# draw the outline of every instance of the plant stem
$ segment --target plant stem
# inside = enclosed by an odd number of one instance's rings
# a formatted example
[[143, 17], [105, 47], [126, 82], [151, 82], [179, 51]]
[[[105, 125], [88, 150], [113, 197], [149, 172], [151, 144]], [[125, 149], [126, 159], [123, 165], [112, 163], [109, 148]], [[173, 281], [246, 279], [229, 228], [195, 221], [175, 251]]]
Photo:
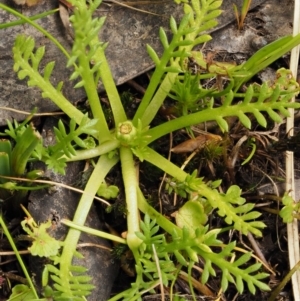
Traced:
[[20, 265], [26, 278], [31, 289], [36, 299], [38, 299], [38, 296], [33, 283], [25, 265], [23, 261], [13, 240], [13, 239], [10, 234], [2, 217], [2, 215], [0, 215], [0, 225], [9, 242]]
[[122, 168], [122, 175], [124, 183], [125, 189], [126, 200], [127, 210], [127, 241], [128, 245], [133, 252], [137, 250], [141, 242], [141, 240], [137, 237], [135, 233], [141, 231], [139, 226], [140, 220], [138, 211], [137, 196], [138, 181], [136, 171], [135, 164], [133, 158], [133, 154], [131, 150], [127, 147], [121, 145], [120, 152], [120, 157]]
[[188, 174], [180, 168], [162, 156], [152, 149], [148, 147], [147, 148], [145, 152], [145, 160], [164, 171], [166, 173], [175, 178], [179, 181], [184, 182]]
[[174, 83], [176, 78], [179, 75], [176, 73], [168, 73], [159, 87], [158, 91], [155, 94], [153, 98], [141, 118], [142, 123], [143, 127], [148, 126], [157, 114], [157, 113], [166, 97], [167, 97]]
[[101, 80], [105, 89], [106, 93], [108, 97], [111, 108], [113, 113], [115, 125], [117, 125], [121, 122], [123, 122], [127, 120], [127, 116], [126, 115], [117, 89], [114, 80], [108, 63], [105, 54], [104, 50], [105, 51], [104, 47], [100, 47], [97, 51], [95, 55], [97, 57], [97, 61], [101, 62], [100, 68], [99, 68]]
[[42, 92], [42, 97], [51, 99], [62, 111], [72, 119], [74, 119], [77, 124], [80, 124], [84, 114], [79, 110], [64, 97], [61, 92], [56, 89], [49, 81], [47, 81], [37, 72], [32, 67], [21, 55], [17, 48], [14, 51], [14, 59], [18, 62], [22, 69], [27, 71], [27, 74], [30, 79], [29, 81], [33, 81], [32, 85], [36, 85]]
[[34, 27], [39, 31], [57, 46], [60, 51], [68, 58], [70, 58], [70, 55], [64, 47], [60, 44], [56, 38], [51, 35], [48, 31], [44, 29], [40, 26], [31, 20], [31, 18], [29, 18], [20, 13], [13, 9], [1, 3], [0, 4], [0, 8], [10, 13], [23, 20], [25, 24], [26, 23], [31, 25]]
[[276, 300], [276, 298], [279, 294], [280, 292], [284, 287], [291, 279], [294, 273], [298, 270], [299, 270], [300, 266], [300, 262], [299, 260], [296, 264], [286, 275], [276, 288], [277, 289], [274, 289], [271, 295], [268, 300], [268, 301], [272, 301]]
[[101, 155], [106, 154], [112, 151], [117, 149], [120, 145], [120, 142], [117, 140], [109, 140], [96, 147], [91, 149], [81, 150], [77, 151], [75, 156], [71, 156], [70, 158], [66, 157], [67, 161], [68, 162], [85, 160], [97, 157]]
[[161, 137], [179, 129], [198, 124], [208, 121], [213, 120], [217, 113], [218, 112], [214, 112], [214, 110], [218, 110], [218, 111], [223, 114], [220, 116], [224, 117], [229, 115], [225, 115], [222, 109], [220, 110], [214, 108], [212, 109], [207, 109], [202, 111], [177, 118], [164, 123], [155, 127], [151, 129], [146, 134], [152, 137], [148, 140], [150, 143], [156, 140]]
[[[111, 169], [118, 161], [118, 157], [111, 158], [111, 159], [104, 155], [101, 156], [96, 165], [91, 176], [90, 177], [85, 189], [85, 192], [82, 196], [77, 207], [73, 220], [73, 222], [79, 226], [83, 226], [85, 222], [91, 207], [93, 203], [93, 199], [90, 195], [95, 195], [100, 185], [104, 179], [107, 174]], [[64, 246], [62, 254], [60, 260], [60, 277], [62, 281], [62, 286], [69, 289], [70, 293], [71, 291], [69, 279], [69, 267], [71, 266], [74, 253], [77, 244], [81, 233], [81, 231], [74, 229], [70, 229], [64, 242]]]
[[[133, 119], [135, 126], [140, 118], [141, 119], [143, 127], [145, 127], [150, 124], [150, 123], [156, 115], [157, 111], [158, 111], [169, 92], [178, 73], [168, 73], [163, 81], [154, 97], [153, 96], [159, 84], [164, 73], [164, 69], [159, 65], [155, 70], [153, 74], [144, 96]], [[150, 106], [153, 111], [149, 111]], [[149, 116], [146, 115], [146, 112], [149, 113]], [[152, 104], [154, 100], [154, 105]], [[168, 59], [169, 61], [169, 56]]]
[[151, 219], [156, 220], [157, 224], [167, 232], [171, 234], [175, 231], [177, 232], [178, 236], [182, 236], [182, 231], [180, 228], [170, 221], [157, 211], [150, 205], [148, 203], [145, 198], [140, 189], [139, 188], [137, 193], [138, 199], [138, 207], [144, 214], [148, 214], [149, 215]]
[[[223, 106], [216, 108], [208, 108], [202, 111], [190, 114], [186, 116], [182, 116], [178, 118], [164, 123], [149, 130], [146, 134], [152, 137], [147, 141], [150, 143], [156, 140], [161, 137], [179, 129], [194, 125], [208, 121], [222, 119], [231, 116], [238, 116], [239, 112], [247, 113], [251, 113], [256, 110], [261, 111], [266, 111], [271, 108], [273, 110], [280, 110], [282, 107], [282, 103], [278, 102], [273, 103], [267, 102], [258, 103], [252, 102], [254, 103], [243, 103], [235, 105]], [[287, 107], [293, 107], [293, 103], [289, 103], [284, 105]]]
[[93, 118], [98, 119], [97, 127], [100, 134], [99, 136], [99, 142], [109, 141], [111, 137], [106, 119], [101, 106], [99, 97], [96, 84], [95, 82], [94, 75], [91, 71], [90, 66], [90, 62], [85, 53], [85, 49], [82, 49], [81, 53], [78, 58], [78, 62], [81, 67], [82, 72], [80, 74], [83, 80], [84, 84], [84, 88], [86, 92], [93, 115]]
[[126, 244], [126, 240], [118, 236], [110, 234], [106, 232], [90, 228], [91, 227], [81, 226], [71, 221], [64, 219], [63, 220], [62, 218], [61, 223], [74, 229], [76, 229], [82, 232], [88, 233], [89, 234], [107, 239], [114, 241], [118, 243]]
[[[59, 8], [57, 8], [52, 10], [44, 12], [40, 14], [35, 15], [28, 18], [32, 21], [37, 20], [47, 16], [55, 13], [59, 11]], [[4, 23], [0, 24], [0, 30], [3, 29], [7, 28], [24, 24], [25, 24], [28, 22], [23, 19], [24, 20], [19, 20], [6, 23]]]

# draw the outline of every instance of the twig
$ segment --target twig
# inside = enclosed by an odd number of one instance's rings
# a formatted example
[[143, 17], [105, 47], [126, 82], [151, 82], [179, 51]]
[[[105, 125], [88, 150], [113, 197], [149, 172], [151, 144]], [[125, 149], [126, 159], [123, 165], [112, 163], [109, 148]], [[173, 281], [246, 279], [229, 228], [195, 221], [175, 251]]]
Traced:
[[138, 84], [135, 80], [131, 79], [132, 80], [129, 80], [125, 83], [127, 84], [134, 88], [137, 91], [143, 95], [145, 94], [146, 90], [145, 88]]
[[65, 113], [63, 112], [52, 112], [38, 113], [34, 113], [21, 110], [19, 110], [12, 108], [8, 107], [4, 107], [0, 106], [0, 110], [4, 110], [9, 111], [20, 114], [27, 115], [32, 115], [33, 117], [38, 116], [50, 116], [65, 115]]
[[[52, 181], [44, 180], [33, 180], [25, 178], [17, 177], [0, 176], [0, 178], [8, 179], [18, 181], [35, 183], [39, 183], [53, 185], [65, 188], [76, 192], [79, 193], [89, 195], [83, 191], [83, 190], [75, 188], [71, 186], [61, 183]], [[96, 196], [92, 195], [91, 196], [91, 197], [99, 201], [100, 201], [108, 206], [110, 206], [112, 205], [105, 200]]]
[[[105, 0], [104, 2], [108, 3], [109, 5], [110, 3], [114, 4], [127, 8], [143, 13], [149, 14], [157, 16], [164, 16], [162, 15], [150, 12], [145, 10], [139, 9], [131, 5], [144, 4], [145, 4], [146, 1], [144, 1], [144, 3], [132, 2], [121, 2], [114, 0]], [[151, 2], [146, 3], [148, 4]]]
[[[298, 270], [299, 272], [300, 264], [300, 260], [289, 272], [284, 278], [274, 291], [272, 293], [268, 301], [274, 301], [280, 292], [291, 278]], [[299, 296], [295, 296], [294, 294], [294, 300], [298, 300]]]
[[152, 248], [154, 256], [156, 266], [159, 279], [160, 283], [161, 296], [161, 300], [164, 301], [165, 301], [165, 297], [163, 283], [161, 271], [160, 264], [159, 266], [159, 261], [155, 247], [154, 243], [153, 245], [152, 243]]
[[249, 232], [247, 236], [256, 254], [260, 259], [266, 266], [270, 266], [269, 265], [262, 252], [253, 236], [250, 232]]

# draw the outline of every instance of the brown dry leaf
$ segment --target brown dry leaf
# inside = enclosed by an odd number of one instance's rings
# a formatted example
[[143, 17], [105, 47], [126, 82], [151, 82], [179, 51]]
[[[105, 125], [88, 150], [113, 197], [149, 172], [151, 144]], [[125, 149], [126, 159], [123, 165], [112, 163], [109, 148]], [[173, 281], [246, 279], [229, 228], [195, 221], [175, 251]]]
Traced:
[[181, 153], [192, 152], [196, 150], [200, 150], [204, 148], [206, 146], [211, 143], [215, 143], [222, 140], [222, 136], [207, 133], [199, 135], [195, 138], [190, 139], [185, 141], [182, 143], [171, 149], [172, 152], [177, 153]]
[[74, 38], [74, 35], [72, 30], [72, 26], [69, 20], [69, 11], [67, 6], [65, 6], [65, 1], [60, 1], [59, 6], [59, 12], [60, 18], [62, 22], [64, 27], [69, 35], [73, 38]]
[[73, 8], [72, 4], [70, 3], [66, 0], [59, 0], [59, 2], [68, 8], [72, 10]]

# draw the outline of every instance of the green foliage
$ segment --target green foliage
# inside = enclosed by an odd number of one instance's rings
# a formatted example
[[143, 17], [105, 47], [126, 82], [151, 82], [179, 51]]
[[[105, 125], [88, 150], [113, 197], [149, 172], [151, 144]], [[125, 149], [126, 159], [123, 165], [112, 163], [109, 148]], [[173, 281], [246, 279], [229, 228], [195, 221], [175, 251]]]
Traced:
[[[53, 298], [53, 300], [59, 301], [70, 300], [70, 298], [77, 301], [82, 300], [82, 296], [86, 296], [89, 295], [94, 286], [89, 283], [92, 278], [86, 275], [87, 269], [81, 266], [69, 266], [69, 273], [67, 274], [62, 273], [55, 265], [60, 263], [61, 257], [59, 250], [63, 244], [52, 237], [51, 237], [47, 231], [52, 225], [51, 221], [46, 222], [39, 225], [38, 226], [31, 216], [21, 222], [23, 229], [33, 241], [32, 246], [28, 249], [33, 256], [45, 257], [50, 259], [53, 261], [54, 265], [50, 264], [46, 264], [42, 277], [42, 283], [44, 290], [44, 296], [47, 298]], [[18, 291], [14, 292], [11, 297], [15, 295], [22, 298], [17, 300], [22, 300], [23, 296], [27, 300], [34, 300], [32, 299], [27, 299], [27, 295], [32, 295], [31, 290], [26, 286], [20, 286]], [[66, 276], [71, 289], [63, 287], [63, 280]], [[53, 288], [48, 285], [49, 276], [53, 282]], [[81, 254], [75, 251], [74, 256], [81, 258], [83, 258]]]
[[280, 211], [279, 215], [280, 215], [284, 222], [289, 223], [293, 221], [294, 217], [294, 215], [298, 213], [300, 208], [300, 204], [299, 202], [295, 202], [292, 197], [285, 193], [285, 194], [282, 198], [282, 202], [284, 206]]
[[[3, 162], [3, 174], [9, 173], [10, 158], [23, 161], [16, 175], [23, 174], [27, 161], [40, 159], [57, 172], [63, 173], [67, 162], [98, 157], [72, 221], [79, 227], [70, 229], [64, 241], [59, 243], [47, 234], [49, 223], [38, 226], [27, 220], [22, 223], [25, 229], [35, 240], [31, 250], [35, 255], [49, 256], [53, 263], [46, 266], [43, 276], [44, 296], [56, 300], [83, 300], [93, 288], [84, 268], [71, 265], [73, 257], [80, 255], [75, 251], [80, 235], [78, 228], [83, 226], [96, 193], [108, 198], [117, 196], [117, 187], [105, 185], [105, 178], [114, 165], [120, 161], [125, 192], [128, 231], [126, 241], [134, 256], [137, 276], [131, 288], [110, 300], [140, 300], [143, 293], [150, 291], [162, 281], [165, 286], [169, 286], [178, 271], [174, 263], [189, 267], [201, 258], [205, 264], [201, 282], [206, 283], [210, 276], [216, 276], [215, 265], [222, 273], [221, 287], [225, 291], [230, 283], [234, 283], [241, 294], [244, 289], [244, 282], [254, 295], [256, 288], [264, 290], [270, 289], [262, 281], [267, 275], [261, 272], [259, 264], [249, 264], [251, 254], [247, 253], [232, 261], [235, 242], [224, 245], [218, 238], [221, 229], [210, 229], [207, 224], [208, 216], [213, 208], [230, 226], [244, 234], [252, 233], [260, 237], [265, 224], [257, 220], [261, 214], [254, 210], [254, 204], [248, 203], [241, 196], [241, 189], [233, 184], [224, 194], [217, 190], [220, 180], [208, 184], [195, 172], [188, 174], [149, 147], [150, 143], [167, 134], [202, 122], [215, 120], [223, 131], [228, 131], [227, 117], [235, 115], [246, 128], [252, 128], [250, 113], [261, 126], [266, 126], [268, 118], [276, 122], [281, 121], [281, 116], [288, 116], [288, 108], [300, 108], [299, 103], [290, 102], [291, 98], [299, 93], [299, 87], [289, 71], [280, 69], [274, 82], [260, 85], [246, 83], [254, 75], [300, 42], [300, 36], [283, 38], [263, 48], [240, 66], [209, 62], [200, 51], [193, 51], [194, 46], [199, 46], [212, 38], [205, 32], [217, 25], [216, 17], [220, 15], [221, 0], [208, 0], [174, 1], [183, 5], [184, 15], [178, 25], [174, 18], [170, 18], [171, 39], [161, 27], [159, 37], [164, 49], [160, 57], [151, 46], [147, 44], [147, 50], [156, 67], [144, 96], [132, 120], [127, 120], [124, 107], [118, 94], [105, 55], [106, 43], [99, 40], [98, 33], [104, 22], [104, 18], [92, 18], [101, 1], [69, 0], [74, 7], [74, 14], [71, 19], [75, 33], [74, 45], [68, 59], [68, 67], [75, 68], [70, 79], [78, 81], [73, 86], [84, 88], [91, 108], [91, 119], [83, 114], [61, 94], [62, 82], [54, 88], [50, 81], [55, 62], [48, 63], [41, 76], [40, 64], [45, 52], [45, 47], [36, 48], [33, 38], [22, 36], [17, 37], [13, 50], [15, 64], [14, 69], [20, 79], [28, 78], [28, 85], [39, 87], [44, 98], [49, 98], [71, 118], [68, 130], [61, 120], [55, 130], [55, 143], [45, 148], [38, 134], [29, 126], [8, 123], [7, 134], [17, 142], [13, 151], [7, 142], [3, 143], [0, 158]], [[143, 203], [139, 188], [134, 155], [141, 161], [146, 160], [169, 174], [168, 187], [169, 192], [174, 191], [189, 201], [178, 211], [175, 225], [148, 204]], [[167, 96], [174, 98], [179, 114], [177, 119], [165, 122], [151, 129], [150, 125]], [[113, 122], [107, 121], [97, 91], [98, 81], [101, 80], [109, 99]], [[203, 80], [221, 77], [229, 79], [224, 88], [217, 87], [206, 88]], [[290, 220], [289, 214], [298, 209], [286, 197], [282, 214], [285, 220]], [[189, 70], [188, 63], [192, 58], [200, 67], [194, 73]], [[144, 222], [139, 222], [139, 210], [146, 213]], [[26, 137], [34, 140], [26, 147], [22, 144]], [[2, 181], [1, 185], [11, 186], [15, 183]], [[159, 226], [167, 232], [166, 236], [159, 233]], [[49, 276], [54, 283], [53, 287], [48, 286]], [[111, 123], [115, 124], [115, 129], [108, 129]], [[245, 92], [238, 91], [245, 84]]]
[[140, 161], [144, 161], [144, 155], [146, 154], [146, 150], [145, 147], [148, 143], [149, 138], [150, 138], [147, 134], [149, 127], [143, 128], [142, 129], [142, 124], [140, 120], [138, 120], [138, 123], [136, 128], [133, 123], [131, 121], [127, 121], [120, 123], [117, 127], [116, 138], [120, 141], [121, 145], [123, 145], [127, 147], [130, 147], [133, 153], [138, 157]]
[[169, 194], [173, 192], [173, 191], [177, 194], [183, 197], [185, 197], [189, 196], [190, 199], [193, 198], [192, 194], [196, 191], [197, 193], [199, 186], [203, 184], [203, 179], [198, 177], [197, 176], [197, 170], [193, 170], [195, 171], [191, 174], [187, 174], [185, 180], [183, 181], [179, 181], [174, 178], [170, 181], [166, 180], [168, 181], [168, 185], [166, 187]]
[[99, 47], [105, 47], [105, 45], [100, 42], [94, 43], [95, 39], [98, 35], [101, 28], [104, 23], [105, 19], [104, 17], [92, 19], [92, 15], [99, 5], [100, 5], [101, 1], [97, 0], [98, 1], [93, 1], [88, 9], [82, 6], [79, 6], [80, 2], [78, 1], [70, 1], [73, 5], [77, 5], [78, 9], [74, 13], [70, 20], [73, 24], [75, 33], [75, 37], [71, 56], [68, 62], [67, 66], [72, 66], [76, 62], [80, 63], [80, 68], [76, 68], [70, 79], [73, 80], [79, 77], [82, 79], [75, 85], [75, 88], [82, 87], [82, 86], [86, 87], [88, 83], [86, 82], [86, 78], [89, 77], [94, 78], [94, 80], [99, 77], [99, 67], [102, 62], [97, 62], [93, 61], [93, 65], [90, 69], [90, 63], [94, 58], [96, 52]]
[[79, 147], [85, 149], [90, 148], [91, 141], [80, 138], [80, 135], [84, 134], [91, 135], [97, 135], [97, 131], [93, 128], [98, 121], [94, 119], [90, 121], [86, 115], [85, 115], [80, 122], [79, 126], [76, 126], [76, 122], [72, 118], [70, 121], [69, 130], [68, 134], [62, 121], [60, 119], [58, 123], [58, 128], [54, 127], [55, 138], [56, 142], [53, 146], [49, 146], [46, 148], [41, 148], [37, 154], [38, 158], [46, 163], [48, 167], [61, 174], [65, 174], [66, 160], [77, 154], [76, 153], [75, 147]]
[[[33, 38], [21, 35], [17, 37], [13, 50], [14, 52], [14, 59], [16, 63], [14, 65], [14, 71], [18, 73], [19, 80], [21, 80], [28, 76], [31, 79], [27, 82], [29, 86], [37, 86], [41, 87], [42, 84], [46, 85], [50, 88], [53, 88], [49, 80], [54, 67], [56, 63], [52, 62], [48, 63], [44, 69], [44, 77], [40, 76], [39, 78], [35, 77], [39, 70], [39, 65], [45, 53], [45, 47], [41, 47], [37, 49], [35, 53], [33, 51], [35, 47], [35, 42]], [[59, 93], [62, 87], [62, 82], [56, 87], [56, 92]], [[46, 93], [42, 96], [46, 97]], [[29, 60], [31, 64], [29, 66]]]
[[67, 281], [70, 283], [71, 291], [68, 287], [64, 287], [62, 277], [65, 277], [58, 268], [53, 265], [47, 264], [44, 271], [43, 276], [45, 282], [44, 285], [45, 288], [47, 283], [48, 278], [48, 273], [50, 273], [50, 279], [54, 282], [53, 286], [53, 290], [48, 290], [50, 295], [51, 292], [53, 299], [59, 301], [71, 300], [78, 301], [83, 300], [83, 296], [89, 295], [94, 286], [88, 283], [91, 281], [91, 277], [86, 275], [87, 270], [83, 267], [79, 266], [70, 266], [70, 275], [66, 276], [68, 277]]
[[194, 200], [189, 200], [176, 212], [175, 213], [176, 224], [181, 228], [185, 227], [189, 229], [190, 230], [198, 228], [200, 225], [204, 225], [206, 224], [208, 219], [207, 215], [204, 211], [204, 208], [200, 201]]
[[33, 239], [33, 243], [29, 250], [32, 255], [35, 256], [45, 257], [56, 256], [61, 246], [59, 242], [53, 238], [47, 233], [47, 229], [49, 229], [52, 224], [50, 220], [46, 223], [43, 223], [38, 226], [35, 222], [32, 217], [24, 219], [21, 223], [23, 230]]
[[34, 52], [35, 43], [33, 37], [27, 37], [23, 35], [19, 35], [16, 39], [13, 49], [14, 59], [15, 62], [14, 67], [14, 71], [17, 72], [19, 79], [24, 79], [27, 77], [29, 78], [28, 83], [29, 86], [35, 86], [39, 88], [42, 92], [42, 97], [51, 99], [57, 106], [66, 111], [69, 116], [79, 124], [84, 115], [74, 107], [61, 93], [62, 83], [59, 83], [55, 88], [50, 82], [50, 77], [55, 64], [53, 62], [49, 62], [44, 69], [44, 77], [39, 72], [39, 64], [43, 57], [45, 52], [45, 47], [40, 47]]
[[[222, 105], [218, 107], [214, 107], [214, 100], [212, 97], [208, 107], [198, 112], [192, 113], [186, 116], [182, 116], [149, 130], [147, 134], [151, 136], [149, 143], [170, 132], [170, 128], [179, 129], [185, 126], [190, 126], [201, 122], [205, 122], [214, 119], [222, 130], [227, 133], [228, 129], [228, 125], [225, 117], [234, 116], [238, 117], [241, 123], [247, 128], [251, 128], [251, 121], [247, 114], [253, 114], [257, 121], [261, 126], [266, 127], [267, 123], [266, 117], [261, 113], [265, 111], [274, 122], [281, 122], [282, 119], [279, 114], [280, 113], [285, 117], [289, 116], [288, 108], [296, 108], [300, 105], [294, 102], [290, 102], [291, 98], [299, 93], [299, 86], [292, 77], [289, 70], [284, 69], [277, 70], [277, 78], [274, 83], [265, 82], [261, 85], [255, 84], [250, 84], [245, 93], [236, 93], [230, 88], [224, 96]], [[241, 98], [239, 102], [235, 104], [236, 97]], [[209, 94], [206, 97], [213, 96]]]
[[35, 300], [35, 296], [31, 288], [23, 284], [18, 284], [12, 288], [12, 293], [8, 301], [31, 301]]
[[[233, 250], [235, 246], [235, 241], [224, 247], [221, 241], [216, 238], [221, 229], [215, 229], [208, 232], [208, 226], [202, 227], [196, 227], [193, 229], [185, 227], [182, 230], [182, 235], [178, 235], [176, 231], [172, 234], [172, 242], [168, 243], [162, 234], [155, 235], [159, 229], [154, 219], [152, 222], [146, 214], [144, 221], [141, 224], [142, 233], [140, 232], [136, 235], [143, 241], [142, 248], [140, 251], [139, 258], [142, 263], [146, 262], [143, 257], [149, 257], [148, 253], [153, 254], [153, 250], [150, 246], [155, 246], [158, 259], [163, 258], [168, 260], [163, 262], [159, 261], [159, 266], [161, 270], [164, 285], [167, 285], [168, 281], [166, 273], [175, 272], [175, 268], [169, 261], [170, 255], [174, 254], [176, 258], [181, 265], [188, 266], [188, 260], [195, 263], [199, 261], [198, 256], [202, 257], [205, 262], [205, 266], [202, 275], [202, 283], [206, 283], [210, 275], [215, 276], [216, 272], [212, 265], [218, 266], [222, 272], [222, 279], [221, 284], [224, 291], [228, 288], [228, 282], [235, 283], [239, 292], [242, 293], [244, 289], [244, 282], [246, 282], [249, 290], [254, 294], [256, 289], [255, 286], [263, 290], [269, 290], [268, 286], [259, 280], [266, 278], [268, 274], [260, 272], [256, 273], [260, 268], [261, 264], [248, 265], [245, 269], [241, 268], [242, 265], [247, 264], [251, 257], [251, 253], [246, 253], [233, 262], [229, 262], [227, 258], [233, 256]], [[150, 269], [151, 264], [146, 265], [136, 270], [146, 274], [151, 270], [154, 274], [156, 269], [152, 261], [153, 270]], [[221, 252], [215, 252], [210, 247], [222, 247]]]
[[15, 176], [24, 175], [27, 163], [30, 159], [36, 147], [41, 141], [41, 137], [32, 124], [21, 126], [20, 127], [16, 121], [15, 124], [16, 128], [14, 129], [12, 124], [8, 121], [9, 129], [10, 130], [6, 130], [5, 133], [15, 139], [16, 143], [13, 149], [9, 140], [1, 140], [1, 151], [7, 155], [7, 167], [3, 170], [5, 170], [6, 175]]
[[119, 192], [119, 188], [117, 186], [113, 185], [109, 185], [109, 187], [106, 183], [102, 183], [98, 189], [97, 194], [98, 196], [103, 197], [107, 199], [116, 198]]
[[191, 112], [194, 112], [205, 109], [210, 105], [210, 95], [216, 90], [212, 89], [205, 89], [199, 84], [200, 80], [200, 75], [193, 75], [188, 72], [183, 75], [183, 79], [180, 75], [176, 80], [169, 95], [173, 99], [177, 101], [178, 103], [177, 107], [181, 114], [179, 115], [186, 115]]
[[[0, 176], [7, 177], [26, 177], [29, 179], [33, 179], [39, 177], [42, 173], [39, 171], [32, 171], [28, 173], [26, 171], [27, 164], [31, 159], [36, 147], [41, 143], [41, 137], [32, 124], [26, 125], [27, 121], [20, 125], [15, 120], [14, 124], [8, 121], [8, 129], [0, 136], [9, 136], [15, 140], [14, 146], [8, 139], [0, 139]], [[19, 209], [17, 205], [23, 202], [29, 190], [33, 190], [42, 188], [46, 185], [38, 186], [33, 186], [32, 183], [17, 183], [11, 179], [4, 178], [0, 178], [0, 198], [4, 200], [10, 199], [14, 205], [14, 209]]]
[[[257, 221], [252, 221], [258, 218], [261, 214], [256, 211], [252, 211], [254, 204], [246, 203], [245, 199], [241, 197], [241, 189], [236, 185], [231, 186], [225, 194], [221, 194], [214, 188], [212, 189], [205, 184], [202, 179], [196, 177], [196, 171], [191, 174], [187, 174], [185, 182], [172, 182], [171, 190], [169, 187], [169, 192], [175, 188], [176, 193], [184, 197], [189, 196], [190, 199], [197, 200], [201, 203], [197, 206], [205, 206], [200, 211], [192, 209], [191, 214], [202, 213], [207, 214], [212, 208], [217, 209], [217, 213], [222, 217], [224, 217], [225, 222], [233, 225], [235, 229], [240, 231], [246, 235], [249, 231], [256, 235], [260, 236], [262, 235], [260, 229], [265, 227], [264, 223]], [[205, 217], [199, 217], [200, 220]]]
[[[136, 233], [139, 239], [143, 242], [138, 249], [138, 259], [135, 267], [137, 275], [136, 282], [131, 285], [133, 286], [122, 294], [122, 300], [127, 301], [134, 300], [133, 297], [141, 296], [143, 290], [148, 290], [156, 284], [157, 286], [160, 276], [164, 285], [168, 287], [169, 283], [174, 280], [176, 268], [174, 262], [161, 246], [165, 244], [165, 237], [161, 234], [157, 234], [159, 228], [154, 221], [150, 220], [149, 216], [145, 216], [145, 220], [140, 222], [141, 232]], [[158, 271], [160, 268], [160, 274]]]
[[[196, 45], [200, 45], [210, 40], [212, 37], [204, 32], [217, 25], [216, 17], [221, 14], [220, 6], [222, 2], [213, 0], [203, 1], [191, 1], [191, 4], [184, 4], [184, 16], [178, 26], [174, 18], [170, 17], [170, 28], [173, 35], [171, 42], [169, 43], [167, 36], [163, 29], [160, 29], [159, 37], [164, 48], [164, 51], [160, 60], [158, 55], [150, 45], [147, 45], [147, 51], [155, 63], [156, 67], [144, 96], [133, 120], [135, 123], [140, 119], [144, 127], [149, 125], [155, 116], [159, 108], [169, 93], [178, 75], [182, 70], [183, 61], [190, 56], [192, 50]], [[162, 85], [160, 84], [163, 79]]]
[[[40, 135], [35, 129], [32, 124], [27, 125], [23, 124], [19, 125], [15, 120], [13, 124], [8, 121], [8, 128], [3, 135], [7, 135], [15, 140], [16, 144], [11, 152], [11, 147], [7, 146], [7, 151], [6, 153], [9, 158], [8, 161], [11, 166], [11, 170], [7, 173], [7, 168], [3, 169], [3, 175], [19, 176], [24, 174], [26, 166], [29, 161], [37, 160], [44, 161], [48, 166], [48, 167], [59, 173], [65, 174], [66, 160], [76, 154], [76, 148], [90, 149], [96, 146], [92, 136], [97, 136], [98, 132], [95, 128], [97, 121], [96, 119], [89, 120], [85, 114], [78, 126], [73, 118], [71, 119], [69, 124], [68, 133], [62, 120], [59, 120], [58, 127], [54, 127], [55, 140], [55, 144], [47, 147], [43, 147], [42, 138]], [[80, 136], [83, 135], [90, 135], [83, 140]], [[5, 143], [11, 143], [8, 141], [6, 142], [2, 141], [3, 148]], [[1, 162], [1, 155], [0, 157], [0, 164]]]

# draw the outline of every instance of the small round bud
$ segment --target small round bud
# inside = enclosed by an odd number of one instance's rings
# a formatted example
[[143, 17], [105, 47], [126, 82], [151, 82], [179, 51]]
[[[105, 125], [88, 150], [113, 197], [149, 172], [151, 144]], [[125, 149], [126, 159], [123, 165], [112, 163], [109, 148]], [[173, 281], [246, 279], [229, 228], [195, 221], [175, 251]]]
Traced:
[[121, 143], [128, 144], [129, 144], [136, 138], [137, 134], [137, 130], [131, 121], [126, 121], [119, 124], [117, 128], [117, 139], [121, 141]]

